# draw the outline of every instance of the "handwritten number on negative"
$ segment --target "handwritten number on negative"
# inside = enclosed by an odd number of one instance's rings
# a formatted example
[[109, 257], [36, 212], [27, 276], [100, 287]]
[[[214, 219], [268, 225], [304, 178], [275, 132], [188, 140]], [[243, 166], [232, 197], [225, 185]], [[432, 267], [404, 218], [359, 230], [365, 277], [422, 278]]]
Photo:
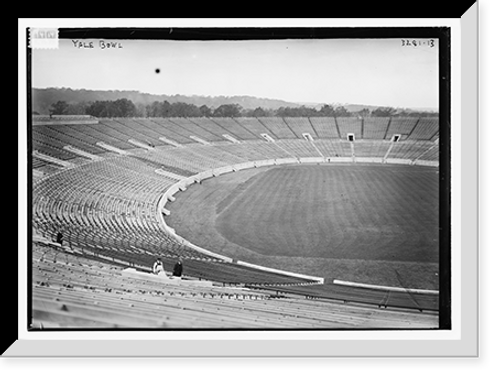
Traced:
[[401, 46], [404, 47], [412, 47], [427, 46], [432, 48], [435, 47], [435, 39], [425, 40], [405, 39], [401, 39]]

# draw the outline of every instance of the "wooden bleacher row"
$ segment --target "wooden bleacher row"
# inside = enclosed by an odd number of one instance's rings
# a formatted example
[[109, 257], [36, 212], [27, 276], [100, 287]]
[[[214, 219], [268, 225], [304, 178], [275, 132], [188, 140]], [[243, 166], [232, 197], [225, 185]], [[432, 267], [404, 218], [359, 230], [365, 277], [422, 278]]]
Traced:
[[[311, 142], [304, 139], [294, 139], [288, 140], [282, 139], [274, 142], [258, 141], [249, 141], [239, 144], [228, 142], [219, 142], [208, 145], [193, 143], [178, 147], [161, 146], [150, 150], [138, 149], [133, 152], [136, 161], [140, 160], [147, 165], [156, 169], [160, 168], [185, 177], [191, 176], [203, 171], [250, 161], [289, 158], [303, 158], [342, 157], [347, 158], [356, 157], [389, 158], [403, 159], [413, 161], [417, 159], [432, 161], [438, 161], [439, 149], [430, 149], [438, 145], [430, 141], [407, 140], [394, 143], [387, 140], [358, 140], [352, 143], [346, 140], [334, 139], [318, 139]], [[78, 156], [75, 153], [42, 144], [37, 146], [41, 152], [61, 160], [69, 160], [76, 165], [89, 160]], [[39, 170], [44, 167], [44, 162], [39, 158], [34, 158], [34, 168]], [[129, 159], [129, 165], [133, 165], [134, 159]], [[116, 154], [111, 154], [102, 158], [107, 158]], [[46, 171], [52, 173], [55, 169]], [[49, 150], [44, 150], [45, 146]]]
[[315, 148], [314, 144], [308, 141], [302, 140], [277, 140], [276, 145], [281, 147], [288, 152], [289, 152], [291, 156], [298, 158], [312, 157], [316, 157], [320, 158], [322, 156], [319, 151]]
[[[362, 141], [357, 141], [353, 144], [355, 157], [384, 158], [392, 142], [386, 140], [378, 141], [374, 141], [364, 140]], [[399, 142], [406, 145], [409, 144], [408, 142]], [[411, 142], [412, 145], [415, 142]], [[345, 142], [344, 144], [344, 150], [345, 148]]]
[[137, 249], [142, 249], [152, 252], [159, 250], [177, 251], [179, 246], [161, 230], [157, 216], [157, 202], [159, 198], [174, 181], [159, 175], [138, 161], [124, 157], [91, 163], [72, 170], [66, 170], [36, 183], [33, 190], [33, 223], [36, 231], [51, 239], [57, 231], [63, 231], [67, 239], [73, 243], [87, 247], [104, 247], [132, 254], [137, 253]]
[[323, 156], [328, 157], [352, 157], [351, 146], [349, 142], [342, 140], [324, 140], [318, 140], [314, 141], [315, 146], [322, 152]]
[[[402, 291], [353, 287], [335, 284], [320, 284], [303, 287], [299, 287], [289, 286], [277, 289], [278, 293], [289, 293], [300, 294], [312, 298], [326, 298], [339, 301], [369, 304], [384, 308], [390, 307], [395, 308], [413, 309], [421, 311], [439, 311], [439, 297], [434, 294], [403, 292]], [[272, 289], [272, 286], [258, 287]]]
[[436, 145], [434, 143], [430, 144], [422, 141], [416, 141], [410, 144], [406, 143], [395, 143], [392, 148], [388, 156], [388, 158], [408, 159], [412, 160], [416, 159], [420, 157], [430, 149]]
[[436, 316], [366, 308], [326, 301], [309, 300], [301, 296], [275, 296], [266, 290], [214, 286], [202, 287], [190, 285], [190, 281], [159, 281], [155, 278], [148, 279], [126, 276], [119, 266], [95, 261], [84, 257], [64, 253], [47, 246], [33, 245], [33, 252], [31, 329], [44, 328], [98, 329], [102, 328], [171, 329], [343, 329], [372, 327], [389, 328], [432, 328], [437, 326]]
[[134, 139], [153, 146], [164, 146], [169, 145], [160, 137], [165, 137], [181, 144], [193, 143], [192, 136], [197, 136], [209, 142], [219, 142], [226, 141], [224, 135], [228, 134], [241, 141], [261, 140], [263, 132], [275, 139], [303, 139], [303, 133], [308, 133], [315, 139], [346, 139], [349, 133], [353, 133], [356, 139], [390, 140], [394, 134], [400, 134], [402, 139], [433, 141], [438, 137], [439, 125], [437, 118], [396, 118], [314, 117], [281, 118], [277, 117], [247, 118], [156, 118], [134, 119], [99, 119], [99, 124], [65, 125], [35, 125], [32, 129], [35, 145], [43, 141], [47, 148], [61, 148], [66, 145], [71, 145], [94, 154], [100, 154], [106, 152], [95, 143], [101, 141], [124, 150], [135, 148], [129, 139]]

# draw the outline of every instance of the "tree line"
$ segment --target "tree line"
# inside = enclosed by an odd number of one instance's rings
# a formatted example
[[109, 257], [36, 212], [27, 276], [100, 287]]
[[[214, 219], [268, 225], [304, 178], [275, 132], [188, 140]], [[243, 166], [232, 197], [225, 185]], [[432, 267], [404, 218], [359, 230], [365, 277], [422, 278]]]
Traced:
[[50, 115], [89, 115], [101, 118], [122, 117], [350, 117], [354, 116], [363, 117], [420, 117], [437, 116], [437, 112], [421, 112], [389, 107], [380, 107], [372, 109], [366, 108], [356, 111], [349, 111], [346, 107], [325, 104], [318, 108], [304, 106], [296, 107], [281, 107], [277, 109], [264, 109], [260, 107], [253, 109], [244, 109], [240, 104], [225, 104], [215, 108], [211, 108], [205, 105], [199, 106], [182, 102], [176, 102], [172, 103], [155, 101], [149, 104], [135, 104], [130, 100], [124, 98], [113, 101], [97, 101], [86, 103], [69, 104], [64, 101], [58, 101], [50, 106]]

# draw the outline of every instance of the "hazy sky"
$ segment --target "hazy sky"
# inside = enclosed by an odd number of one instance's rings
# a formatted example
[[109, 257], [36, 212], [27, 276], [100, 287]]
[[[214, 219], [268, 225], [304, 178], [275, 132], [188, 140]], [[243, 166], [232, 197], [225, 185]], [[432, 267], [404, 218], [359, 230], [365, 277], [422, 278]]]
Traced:
[[[248, 95], [298, 102], [339, 103], [355, 103], [401, 107], [438, 107], [438, 41], [431, 47], [428, 40], [417, 40], [421, 46], [403, 46], [401, 39], [349, 39], [216, 41], [117, 40], [123, 48], [101, 48], [98, 39], [86, 40], [60, 40], [58, 50], [33, 50], [32, 71], [32, 83], [35, 88], [64, 87], [106, 90], [136, 90], [147, 93], [171, 95], [175, 94], [215, 96]], [[92, 44], [94, 48], [83, 48], [81, 43]]]

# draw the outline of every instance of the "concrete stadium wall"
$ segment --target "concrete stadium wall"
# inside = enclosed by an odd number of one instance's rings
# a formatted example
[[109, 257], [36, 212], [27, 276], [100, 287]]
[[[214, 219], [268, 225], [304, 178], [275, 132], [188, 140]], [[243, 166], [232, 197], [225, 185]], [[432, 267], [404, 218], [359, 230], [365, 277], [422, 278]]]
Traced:
[[213, 177], [213, 175], [211, 171], [204, 171], [195, 176], [196, 177], [200, 180], [208, 179], [209, 178]]
[[440, 291], [434, 290], [412, 289], [384, 286], [372, 285], [346, 281], [338, 280], [333, 280], [333, 284], [342, 285], [351, 287], [366, 288], [372, 289], [387, 290], [400, 292], [404, 292], [424, 294], [438, 295]]
[[397, 164], [408, 165], [412, 164], [413, 161], [409, 159], [408, 159], [389, 158], [385, 160], [385, 163], [393, 164]]
[[437, 161], [431, 161], [417, 160], [413, 162], [415, 163], [413, 164], [423, 166], [439, 167], [439, 162]]
[[259, 167], [275, 165], [276, 160], [270, 159], [268, 160], [264, 160], [254, 161], [254, 167]]
[[240, 170], [244, 169], [253, 168], [254, 168], [254, 166], [253, 162], [247, 162], [243, 163], [234, 165], [234, 167]]
[[382, 164], [383, 162], [383, 158], [372, 158], [360, 157], [356, 157], [355, 160], [355, 162], [364, 163], [378, 163]]
[[328, 163], [351, 163], [353, 162], [353, 158], [351, 157], [325, 157], [325, 161]]
[[325, 163], [325, 158], [321, 157], [312, 157], [308, 158], [300, 158], [300, 163]]
[[276, 165], [289, 164], [296, 164], [301, 162], [296, 158], [277, 158], [279, 159], [275, 159], [274, 162]]
[[253, 264], [238, 260], [236, 263], [243, 266], [258, 269], [264, 271], [291, 276], [302, 279], [307, 280], [311, 280], [317, 282], [317, 284], [324, 284], [324, 278], [300, 274], [271, 268], [266, 267]]

